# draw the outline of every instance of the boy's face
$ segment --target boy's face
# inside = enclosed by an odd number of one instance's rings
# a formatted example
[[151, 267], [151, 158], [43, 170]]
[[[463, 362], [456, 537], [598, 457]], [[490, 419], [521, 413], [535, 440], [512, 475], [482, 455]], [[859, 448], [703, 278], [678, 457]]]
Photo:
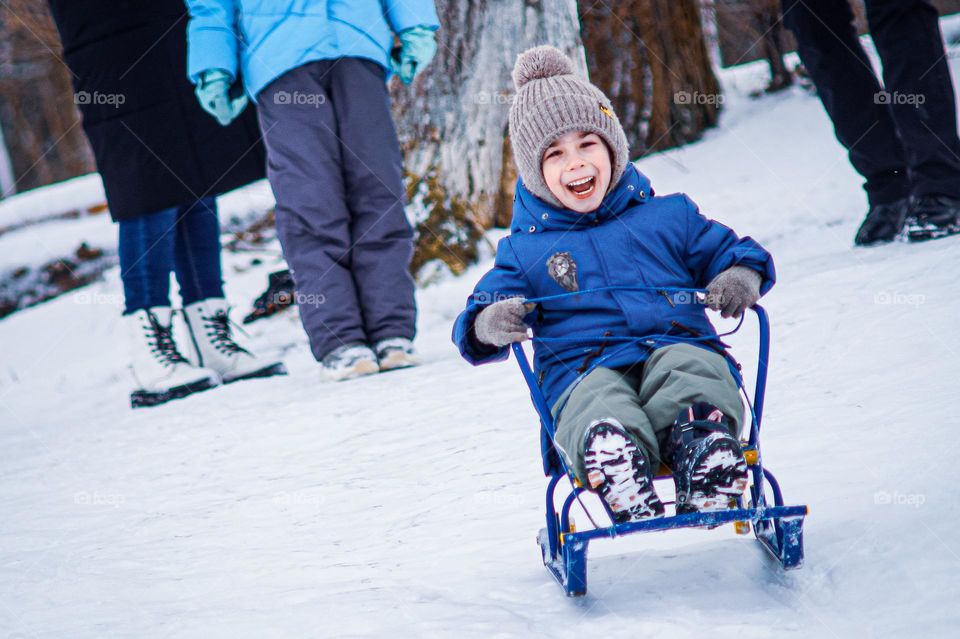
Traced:
[[582, 131], [574, 131], [559, 137], [546, 150], [541, 161], [541, 169], [544, 180], [550, 191], [565, 208], [582, 213], [588, 213], [597, 209], [607, 191], [611, 176], [611, 159], [606, 145], [598, 135]]

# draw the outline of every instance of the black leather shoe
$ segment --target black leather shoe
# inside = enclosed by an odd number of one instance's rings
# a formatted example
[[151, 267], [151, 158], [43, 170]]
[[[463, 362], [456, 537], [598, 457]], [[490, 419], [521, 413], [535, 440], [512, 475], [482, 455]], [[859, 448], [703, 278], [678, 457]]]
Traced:
[[903, 198], [892, 203], [872, 205], [866, 216], [855, 237], [855, 244], [859, 246], [868, 246], [893, 241], [901, 231], [905, 221], [910, 211], [910, 198]]
[[915, 198], [912, 203], [912, 209], [906, 221], [906, 230], [908, 241], [915, 242], [936, 239], [960, 233], [960, 200], [945, 195], [926, 195]]

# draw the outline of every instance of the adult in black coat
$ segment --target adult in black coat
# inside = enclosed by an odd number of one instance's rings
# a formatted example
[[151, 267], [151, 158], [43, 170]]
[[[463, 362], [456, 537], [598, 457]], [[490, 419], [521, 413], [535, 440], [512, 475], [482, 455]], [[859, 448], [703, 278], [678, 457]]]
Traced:
[[[254, 108], [248, 108], [226, 128], [204, 112], [185, 73], [187, 9], [181, 0], [48, 0], [61, 37], [65, 62], [71, 73], [83, 126], [93, 150], [112, 218], [119, 223], [119, 252], [135, 386], [131, 399], [133, 406], [151, 405], [237, 379], [283, 372], [282, 363], [262, 360], [236, 344], [227, 319], [221, 276], [219, 229], [215, 196], [265, 176], [265, 158]], [[190, 336], [191, 362], [182, 355], [173, 333], [169, 286], [171, 270], [176, 274]]]
[[880, 83], [854, 29], [852, 10], [847, 0], [782, 0], [784, 24], [796, 34], [799, 56], [812, 77], [822, 101], [833, 122], [838, 140], [848, 149], [851, 164], [864, 178], [870, 209], [854, 240], [859, 246], [888, 242], [902, 233], [911, 241], [929, 240], [960, 232], [960, 138], [957, 131], [956, 103], [936, 8], [927, 0], [865, 0], [866, 15], [872, 37], [883, 66], [883, 88]]
[[113, 220], [125, 220], [232, 190], [265, 176], [265, 153], [261, 143], [255, 109], [247, 108], [232, 124], [223, 128], [198, 105], [193, 86], [186, 75], [186, 36], [187, 10], [181, 0], [50, 0], [51, 9], [61, 36], [65, 63], [70, 68], [85, 132], [93, 148]]

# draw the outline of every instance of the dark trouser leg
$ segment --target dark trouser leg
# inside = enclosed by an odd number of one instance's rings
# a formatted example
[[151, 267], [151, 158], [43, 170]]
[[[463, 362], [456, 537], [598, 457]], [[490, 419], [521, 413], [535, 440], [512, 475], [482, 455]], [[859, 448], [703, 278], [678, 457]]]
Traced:
[[942, 194], [960, 198], [960, 142], [957, 132], [955, 95], [939, 26], [937, 9], [925, 0], [867, 0], [866, 5], [871, 34], [882, 62], [884, 83], [897, 129], [905, 148], [914, 195]]
[[175, 271], [180, 290], [182, 304], [186, 306], [194, 302], [210, 298], [223, 297], [221, 258], [220, 232], [215, 196], [209, 196], [190, 205], [179, 208], [176, 228], [175, 255]]
[[342, 58], [333, 62], [330, 74], [330, 89], [333, 109], [336, 115], [346, 199], [351, 217], [351, 270], [359, 297], [366, 335], [371, 343], [390, 337], [414, 338], [416, 313], [413, 280], [408, 271], [412, 250], [412, 231], [404, 212], [405, 195], [402, 177], [402, 158], [391, 115], [383, 68], [374, 62], [356, 58]]
[[906, 156], [889, 107], [881, 97], [881, 88], [854, 29], [852, 12], [846, 0], [783, 0], [784, 24], [797, 36], [799, 56], [814, 81], [825, 109], [833, 122], [837, 139], [847, 148], [851, 164], [866, 180], [864, 187], [871, 205], [889, 203], [908, 196], [910, 192]]
[[131, 314], [139, 310], [159, 306], [169, 306], [170, 273], [173, 269], [174, 258], [175, 230], [178, 208], [170, 208], [151, 214], [119, 222], [119, 232], [118, 249], [125, 300], [125, 314]]
[[343, 160], [337, 134], [337, 123], [328, 88], [331, 61], [318, 61], [290, 70], [265, 88], [258, 96], [258, 111], [268, 157], [268, 178], [277, 200], [276, 223], [284, 254], [294, 276], [300, 315], [314, 355], [319, 360], [336, 347], [354, 341], [367, 341], [351, 269], [351, 223], [342, 174]]

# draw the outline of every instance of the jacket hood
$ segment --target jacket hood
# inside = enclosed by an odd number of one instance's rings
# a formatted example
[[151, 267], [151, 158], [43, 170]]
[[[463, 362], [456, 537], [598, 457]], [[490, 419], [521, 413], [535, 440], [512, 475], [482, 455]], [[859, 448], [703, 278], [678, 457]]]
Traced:
[[528, 233], [563, 230], [596, 225], [621, 214], [633, 206], [644, 203], [653, 196], [650, 180], [638, 170], [632, 163], [628, 163], [623, 175], [615, 187], [608, 192], [597, 209], [588, 213], [580, 213], [568, 209], [556, 207], [535, 196], [518, 180], [516, 188], [511, 226], [511, 233]]

